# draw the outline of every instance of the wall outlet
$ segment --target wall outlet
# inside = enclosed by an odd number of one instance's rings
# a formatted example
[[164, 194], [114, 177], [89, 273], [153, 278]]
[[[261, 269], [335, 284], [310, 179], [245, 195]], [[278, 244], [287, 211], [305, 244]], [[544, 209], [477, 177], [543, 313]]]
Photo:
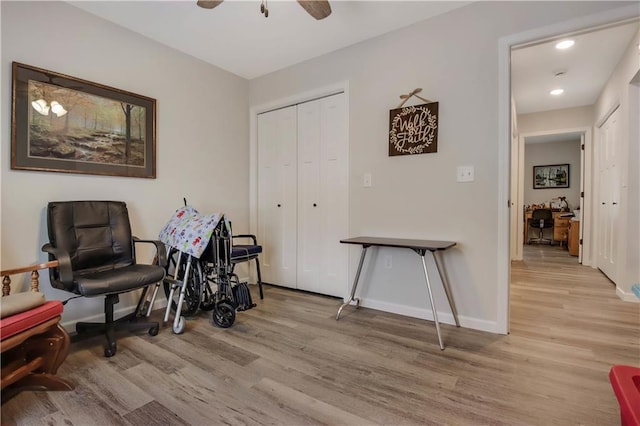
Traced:
[[391, 269], [392, 267], [392, 256], [390, 255], [386, 255], [384, 258], [384, 264], [386, 269]]

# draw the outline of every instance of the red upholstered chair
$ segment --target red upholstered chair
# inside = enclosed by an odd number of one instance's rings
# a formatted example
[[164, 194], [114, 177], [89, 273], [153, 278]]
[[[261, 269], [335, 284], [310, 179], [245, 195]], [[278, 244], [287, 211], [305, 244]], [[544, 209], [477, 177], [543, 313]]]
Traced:
[[[61, 301], [45, 301], [44, 295], [38, 292], [38, 270], [56, 266], [57, 261], [42, 264], [0, 272], [3, 278], [2, 297], [0, 301], [0, 346], [2, 361], [1, 379], [2, 399], [6, 401], [21, 390], [29, 389], [38, 390], [72, 390], [74, 387], [72, 383], [55, 375], [58, 369], [67, 356], [70, 343], [69, 335], [59, 323], [63, 309]], [[10, 294], [10, 276], [31, 271], [31, 292]]]
[[610, 369], [609, 377], [620, 407], [621, 426], [640, 426], [640, 368], [623, 365], [615, 365]]

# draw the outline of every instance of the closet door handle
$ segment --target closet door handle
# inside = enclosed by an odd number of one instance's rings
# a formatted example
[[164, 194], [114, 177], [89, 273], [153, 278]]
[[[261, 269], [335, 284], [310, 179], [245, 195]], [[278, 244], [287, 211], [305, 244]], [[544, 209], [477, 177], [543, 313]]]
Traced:
[[315, 203], [313, 203], [313, 207], [316, 207], [318, 205]]
[[278, 209], [280, 206], [281, 208], [281, 204], [277, 204]]
[[604, 205], [607, 203], [603, 202], [600, 204]]
[[611, 204], [616, 205], [617, 205], [617, 202], [614, 202]]

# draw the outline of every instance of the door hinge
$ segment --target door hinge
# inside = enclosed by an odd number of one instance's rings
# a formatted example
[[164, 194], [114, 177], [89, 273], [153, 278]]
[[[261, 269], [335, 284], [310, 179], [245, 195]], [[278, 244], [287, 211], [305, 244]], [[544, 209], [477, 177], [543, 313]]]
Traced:
[[583, 239], [580, 239], [579, 242], [580, 245], [583, 245]]
[[580, 196], [582, 198], [584, 198], [584, 191], [581, 191]]
[[584, 152], [585, 146], [584, 144], [583, 144], [581, 144], [581, 150], [583, 150]]

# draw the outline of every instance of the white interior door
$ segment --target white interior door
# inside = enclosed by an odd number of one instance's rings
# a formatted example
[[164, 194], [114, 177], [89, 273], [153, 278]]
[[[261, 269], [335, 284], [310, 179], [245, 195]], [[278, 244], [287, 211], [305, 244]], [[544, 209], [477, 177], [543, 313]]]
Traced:
[[321, 247], [322, 234], [323, 230], [321, 219], [324, 206], [320, 205], [320, 190], [321, 180], [320, 169], [321, 165], [320, 150], [321, 144], [320, 101], [312, 101], [298, 105], [298, 239], [297, 288], [319, 293], [321, 286], [320, 279]]
[[348, 148], [345, 94], [338, 94], [298, 105], [298, 225], [298, 288], [309, 291], [341, 297], [347, 294], [348, 256], [347, 248], [338, 242], [348, 235]]
[[258, 115], [258, 238], [264, 249], [261, 258], [261, 270], [264, 282], [295, 288], [296, 284], [297, 216], [296, 126], [296, 107], [292, 106]]
[[321, 165], [320, 169], [322, 181], [319, 207], [322, 207], [322, 217], [321, 256], [320, 283], [324, 294], [345, 298], [348, 292], [348, 248], [345, 244], [341, 244], [340, 240], [349, 237], [349, 215], [348, 202], [349, 198], [348, 179], [349, 161], [348, 128], [346, 97], [343, 93], [320, 100], [321, 124], [321, 146], [320, 153]]
[[621, 181], [620, 170], [618, 109], [616, 109], [607, 119], [599, 129], [599, 192], [598, 245], [598, 268], [604, 272], [615, 283], [617, 279], [617, 242], [618, 238], [620, 189]]

